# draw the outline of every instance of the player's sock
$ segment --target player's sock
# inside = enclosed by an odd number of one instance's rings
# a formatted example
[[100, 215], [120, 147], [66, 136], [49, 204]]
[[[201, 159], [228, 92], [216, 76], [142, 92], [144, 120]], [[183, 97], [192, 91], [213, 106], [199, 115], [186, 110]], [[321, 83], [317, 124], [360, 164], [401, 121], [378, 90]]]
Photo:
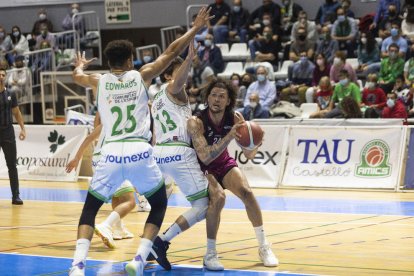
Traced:
[[207, 251], [216, 251], [216, 240], [214, 239], [207, 239]]
[[115, 211], [110, 212], [112, 213], [100, 224], [105, 225], [111, 227], [116, 223], [120, 222], [120, 218], [119, 214]]
[[113, 228], [118, 229], [122, 229], [122, 220], [120, 219], [116, 221], [115, 221], [113, 225]]
[[258, 240], [259, 246], [263, 246], [263, 245], [267, 244], [267, 241], [264, 233], [263, 224], [262, 226], [256, 227], [254, 227], [255, 232], [257, 240]]
[[170, 242], [168, 241], [170, 241], [175, 237], [181, 233], [182, 231], [178, 224], [177, 223], [173, 223], [164, 233], [159, 235], [159, 237], [164, 241]]
[[78, 239], [76, 243], [76, 249], [75, 251], [72, 265], [75, 265], [79, 263], [80, 262], [85, 262], [89, 250], [90, 244], [91, 242], [87, 239]]
[[142, 238], [140, 242], [140, 244], [137, 250], [136, 256], [140, 255], [142, 259], [142, 260], [146, 260], [148, 256], [153, 245], [153, 243], [151, 240], [144, 238]]

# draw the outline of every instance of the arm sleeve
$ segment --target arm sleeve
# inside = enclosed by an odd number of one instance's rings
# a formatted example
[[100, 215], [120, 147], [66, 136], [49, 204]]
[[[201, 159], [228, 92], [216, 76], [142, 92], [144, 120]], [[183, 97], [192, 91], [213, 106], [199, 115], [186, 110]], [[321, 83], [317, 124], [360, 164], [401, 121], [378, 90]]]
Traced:
[[11, 101], [12, 99], [11, 103], [11, 107], [14, 108], [18, 106], [17, 98], [15, 93], [10, 93], [11, 95]]

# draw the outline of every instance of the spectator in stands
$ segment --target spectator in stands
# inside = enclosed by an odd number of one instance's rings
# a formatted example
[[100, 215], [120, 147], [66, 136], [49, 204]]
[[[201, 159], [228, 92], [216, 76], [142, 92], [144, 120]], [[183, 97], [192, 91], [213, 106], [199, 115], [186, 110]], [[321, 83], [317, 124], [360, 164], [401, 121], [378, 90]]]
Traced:
[[138, 70], [144, 65], [150, 63], [154, 61], [154, 58], [151, 50], [149, 49], [146, 49], [142, 50], [142, 59], [140, 59], [134, 60], [134, 67], [137, 71]]
[[335, 54], [339, 49], [339, 45], [337, 40], [333, 40], [331, 37], [331, 33], [329, 27], [325, 26], [323, 26], [321, 32], [321, 37], [319, 41], [317, 43], [316, 51], [316, 55], [323, 54], [326, 58], [327, 62], [332, 65], [335, 55]]
[[65, 46], [60, 40], [59, 44], [60, 44], [58, 49], [56, 52], [56, 58], [57, 70], [62, 69], [60, 68], [70, 66], [75, 59], [76, 55], [76, 50], [73, 48], [66, 48], [66, 44]]
[[293, 42], [297, 39], [296, 35], [299, 27], [304, 27], [306, 30], [307, 36], [307, 40], [312, 41], [310, 42], [316, 43], [318, 39], [318, 32], [316, 28], [316, 24], [312, 21], [309, 21], [307, 17], [307, 13], [303, 10], [299, 12], [298, 19], [293, 25], [290, 37], [292, 42]]
[[190, 105], [191, 111], [192, 109], [192, 114], [195, 114], [204, 109], [205, 109], [205, 105], [201, 103], [200, 102], [196, 96], [190, 93], [189, 95], [188, 93], [188, 98]]
[[407, 113], [405, 105], [401, 101], [397, 99], [397, 95], [394, 93], [390, 93], [388, 94], [387, 95], [387, 102], [382, 112], [382, 118], [396, 118], [407, 119]]
[[333, 66], [331, 67], [330, 74], [330, 80], [335, 83], [338, 83], [340, 80], [340, 73], [342, 70], [346, 70], [348, 72], [348, 76], [347, 77], [351, 82], [356, 83], [357, 83], [357, 79], [355, 71], [352, 66], [348, 63], [346, 63], [346, 55], [341, 51], [337, 51], [333, 62]]
[[367, 77], [367, 81], [365, 87], [363, 91], [361, 105], [361, 110], [364, 114], [364, 118], [380, 118], [382, 111], [386, 104], [387, 99], [385, 93], [378, 85], [378, 78], [376, 74], [369, 74]]
[[12, 64], [11, 53], [12, 47], [13, 49], [12, 42], [10, 36], [8, 36], [5, 30], [1, 25], [0, 27], [0, 58], [1, 60], [6, 59], [10, 65]]
[[[86, 30], [85, 21], [83, 17], [84, 16], [80, 16], [72, 17], [76, 14], [80, 12], [80, 6], [78, 3], [74, 3], [70, 5], [70, 9], [68, 13], [63, 20], [61, 25], [64, 31], [67, 31], [75, 29], [77, 32], [81, 39], [86, 32]], [[67, 46], [67, 48], [74, 48], [74, 35], [72, 34], [66, 34], [61, 38], [63, 41]]]
[[230, 79], [231, 83], [236, 91], [237, 91], [236, 108], [242, 108], [243, 106], [244, 98], [247, 90], [244, 86], [242, 91], [241, 77], [239, 74], [235, 73], [233, 73], [230, 77]]
[[[32, 69], [33, 75], [37, 78], [40, 72], [44, 71], [48, 71], [52, 70], [52, 59], [51, 52], [43, 52], [35, 55], [32, 64]], [[51, 48], [51, 46], [47, 40], [45, 40], [40, 43], [39, 50]]]
[[400, 12], [400, 0], [379, 0], [378, 3], [377, 10], [375, 14], [374, 21], [371, 25], [370, 28], [371, 30], [376, 28], [381, 19], [385, 18], [388, 16], [389, 8], [390, 5], [393, 4], [396, 6], [396, 11], [398, 15]]
[[394, 87], [392, 91], [392, 93], [396, 93], [397, 97], [397, 99], [404, 103], [408, 110], [412, 107], [413, 103], [413, 99], [412, 86], [407, 85], [404, 81], [404, 76], [400, 75], [401, 76], [397, 76]]
[[251, 83], [247, 90], [244, 102], [244, 107], [248, 106], [250, 102], [249, 100], [251, 94], [256, 93], [259, 95], [261, 107], [269, 111], [271, 106], [276, 99], [276, 87], [274, 83], [269, 81], [267, 77], [268, 73], [266, 67], [262, 66], [257, 66], [256, 73], [257, 81]]
[[264, 13], [261, 21], [255, 24], [255, 27], [253, 31], [253, 29], [249, 29], [249, 37], [253, 37], [251, 38], [254, 39], [259, 38], [262, 34], [265, 27], [269, 27], [271, 28], [274, 35], [274, 40], [276, 40], [280, 41], [282, 36], [282, 33], [280, 25], [272, 24], [272, 18], [271, 14], [266, 12], [267, 13]]
[[324, 77], [328, 77], [329, 80], [329, 78], [331, 65], [327, 62], [327, 60], [324, 55], [324, 54], [321, 53], [316, 55], [316, 61], [315, 63], [316, 65], [313, 71], [312, 78], [312, 87], [309, 87], [306, 92], [306, 102], [310, 103], [314, 102], [314, 98], [315, 92], [316, 91], [320, 90], [319, 83], [320, 85], [320, 80]]
[[406, 84], [410, 87], [413, 87], [414, 81], [414, 45], [411, 45], [410, 48], [410, 53], [411, 57], [405, 62], [404, 69], [404, 76]]
[[350, 96], [347, 96], [343, 98], [342, 103], [342, 111], [345, 119], [358, 118], [362, 118], [362, 113], [361, 111], [359, 102], [357, 102], [354, 98]]
[[54, 35], [50, 34], [47, 28], [47, 25], [41, 25], [40, 30], [41, 30], [41, 34], [40, 35], [36, 37], [36, 42], [35, 49], [38, 50], [42, 47], [41, 46], [42, 42], [46, 41], [48, 43], [49, 47], [55, 50], [56, 44], [56, 40]]
[[403, 21], [401, 26], [402, 34], [407, 37], [407, 38], [411, 43], [412, 45], [414, 42], [414, 6], [408, 6], [407, 9], [407, 14]]
[[313, 118], [324, 118], [325, 116], [329, 111], [329, 104], [331, 101], [333, 93], [333, 88], [330, 81], [329, 77], [325, 76], [320, 79], [316, 94], [315, 95], [314, 99], [311, 101], [317, 103], [319, 109], [308, 117]]
[[8, 75], [7, 82], [8, 90], [16, 94], [18, 102], [20, 103], [29, 101], [28, 96], [30, 80], [30, 74], [28, 69], [24, 65], [24, 56], [20, 55], [15, 57], [14, 64], [14, 69]]
[[0, 59], [0, 69], [8, 70], [10, 66], [9, 65], [8, 61], [5, 59]]
[[326, 2], [319, 7], [315, 20], [316, 25], [317, 24], [318, 29], [321, 29], [323, 25], [324, 26], [332, 23], [334, 21], [330, 21], [335, 18], [337, 9], [341, 6], [341, 4], [335, 0], [326, 0]]
[[388, 57], [382, 58], [379, 76], [379, 85], [386, 93], [390, 93], [395, 83], [396, 77], [403, 74], [404, 68], [404, 60], [398, 55], [399, 51], [399, 46], [394, 43], [389, 46], [388, 51]]
[[204, 42], [204, 48], [199, 51], [198, 55], [200, 59], [201, 63], [201, 67], [207, 67], [207, 66], [213, 69], [215, 75], [216, 75], [224, 70], [224, 63], [222, 55], [220, 48], [215, 46], [214, 43], [214, 38], [212, 34], [207, 34], [207, 35]]
[[46, 9], [42, 8], [38, 11], [38, 20], [36, 20], [33, 26], [31, 34], [33, 35], [33, 37], [34, 41], [39, 34], [40, 36], [41, 31], [40, 29], [41, 25], [46, 25], [49, 31], [52, 32], [53, 32], [53, 25], [51, 21], [47, 18], [47, 13]]
[[215, 0], [215, 3], [208, 6], [211, 8], [210, 15], [214, 16], [207, 24], [210, 31], [212, 31], [215, 39], [214, 43], [226, 43], [227, 41], [229, 29], [229, 19], [231, 10], [229, 6], [222, 0]]
[[28, 42], [26, 38], [21, 32], [20, 28], [17, 26], [13, 26], [12, 28], [12, 32], [10, 36], [11, 38], [12, 47], [12, 51], [11, 53], [14, 61], [14, 57], [24, 54], [24, 53], [29, 51], [29, 47]]
[[315, 67], [315, 65], [308, 59], [306, 51], [300, 53], [300, 60], [293, 64], [290, 77], [291, 85], [281, 91], [280, 99], [286, 101], [297, 103], [298, 106], [306, 102], [306, 93], [307, 89], [311, 86], [312, 82], [312, 78]]
[[260, 100], [258, 93], [251, 93], [249, 97], [249, 105], [245, 106], [243, 109], [242, 114], [245, 120], [248, 121], [255, 119], [264, 118], [269, 118], [269, 111], [261, 107]]
[[402, 21], [397, 12], [397, 8], [395, 4], [390, 4], [388, 8], [388, 15], [382, 19], [378, 25], [378, 29], [379, 29], [378, 33], [380, 38], [384, 40], [385, 39], [390, 36], [390, 32], [392, 28], [392, 23], [395, 23], [399, 25], [397, 26], [401, 26]]
[[376, 70], [375, 67], [371, 66], [376, 64], [376, 63], [380, 62], [380, 57], [379, 48], [377, 43], [371, 32], [361, 33], [358, 49], [358, 60], [359, 66], [358, 71], [364, 72], [365, 74], [369, 74]]
[[312, 42], [306, 39], [307, 37], [306, 29], [303, 27], [299, 27], [297, 30], [296, 36], [296, 40], [291, 44], [289, 55], [289, 59], [295, 62], [299, 60], [300, 53], [305, 51], [307, 53], [307, 57], [312, 60], [314, 53], [315, 43]]
[[331, 30], [331, 35], [332, 39], [339, 41], [339, 50], [346, 50], [349, 58], [350, 58], [355, 56], [354, 52], [356, 48], [355, 43], [356, 38], [357, 34], [357, 27], [354, 19], [346, 16], [344, 9], [341, 7], [337, 9], [337, 19], [334, 23]]
[[246, 73], [241, 76], [241, 80], [239, 84], [239, 91], [237, 95], [236, 104], [236, 108], [242, 108], [244, 105], [244, 101], [246, 96], [247, 90], [250, 85], [254, 80], [254, 76], [248, 73]]
[[400, 27], [398, 23], [395, 22], [391, 24], [391, 27], [390, 36], [383, 41], [382, 43], [381, 52], [381, 56], [383, 57], [387, 57], [390, 46], [390, 45], [395, 44], [397, 45], [399, 49], [398, 53], [400, 57], [405, 58], [408, 46], [407, 41], [406, 39], [401, 36], [401, 31]]
[[[283, 0], [282, 3], [283, 4], [281, 9], [282, 27], [283, 36], [289, 36], [292, 32], [292, 28], [295, 22], [300, 21], [299, 16], [300, 18], [300, 12], [304, 10], [303, 9], [300, 5], [294, 2], [294, 0]], [[311, 32], [309, 29], [308, 31], [308, 36]]]
[[355, 16], [354, 12], [350, 9], [351, 5], [351, 0], [343, 0], [341, 4], [342, 8], [344, 9], [345, 13], [346, 16], [351, 18], [355, 18]]
[[278, 62], [278, 54], [281, 49], [281, 45], [278, 40], [278, 36], [273, 34], [271, 28], [267, 26], [263, 29], [263, 33], [254, 39], [249, 41], [249, 47], [252, 61], [263, 62], [268, 62], [272, 64], [274, 70], [277, 70]]
[[229, 38], [232, 39], [238, 39], [241, 43], [245, 43], [247, 41], [248, 27], [248, 20], [250, 15], [249, 14], [248, 10], [243, 8], [241, 0], [233, 0], [233, 8], [230, 14], [230, 25]]
[[148, 89], [149, 104], [152, 104], [152, 100], [153, 101], [156, 94], [161, 90], [161, 85], [162, 87], [163, 83], [160, 76], [159, 76], [155, 78], [155, 83], [150, 85]]
[[332, 99], [329, 105], [329, 112], [325, 116], [325, 118], [342, 118], [346, 115], [343, 109], [342, 102], [344, 98], [348, 96], [352, 98], [357, 102], [359, 111], [359, 105], [361, 101], [361, 94], [360, 89], [351, 79], [347, 70], [342, 69], [339, 74], [340, 81], [335, 87]]
[[259, 7], [251, 13], [248, 24], [249, 26], [249, 30], [253, 32], [253, 37], [257, 31], [258, 28], [260, 28], [260, 22], [262, 19], [265, 13], [269, 14], [271, 18], [271, 20], [270, 24], [273, 28], [274, 33], [275, 31], [274, 25], [275, 26], [280, 26], [281, 24], [280, 18], [281, 10], [279, 5], [275, 3], [271, 0], [263, 0], [263, 5]]
[[208, 66], [202, 66], [202, 62], [201, 62], [199, 57], [197, 55], [193, 60], [193, 64], [191, 73], [192, 81], [192, 85], [190, 89], [189, 90], [190, 93], [200, 98], [202, 92], [212, 81], [216, 79], [215, 76], [214, 72], [212, 68]]

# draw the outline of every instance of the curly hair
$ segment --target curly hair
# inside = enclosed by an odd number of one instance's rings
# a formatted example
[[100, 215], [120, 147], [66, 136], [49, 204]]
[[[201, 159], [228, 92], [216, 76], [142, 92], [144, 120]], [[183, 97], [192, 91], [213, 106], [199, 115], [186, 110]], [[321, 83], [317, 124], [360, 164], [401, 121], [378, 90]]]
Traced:
[[229, 82], [225, 80], [221, 79], [216, 79], [211, 82], [208, 86], [203, 96], [203, 100], [206, 105], [208, 105], [208, 98], [213, 88], [220, 88], [225, 89], [230, 100], [230, 104], [226, 107], [226, 112], [234, 111], [232, 110], [234, 109], [236, 102], [237, 96], [237, 92], [233, 87], [233, 85]]
[[134, 52], [134, 48], [132, 42], [131, 42], [127, 40], [112, 40], [114, 41], [109, 42], [106, 47], [104, 51], [104, 55], [108, 60], [110, 67], [113, 67], [118, 68], [124, 66], [125, 62], [132, 56]]
[[345, 97], [344, 97], [341, 103], [342, 107], [342, 109], [345, 118], [362, 118], [362, 113], [360, 108], [358, 104], [355, 100], [355, 99], [349, 96]]

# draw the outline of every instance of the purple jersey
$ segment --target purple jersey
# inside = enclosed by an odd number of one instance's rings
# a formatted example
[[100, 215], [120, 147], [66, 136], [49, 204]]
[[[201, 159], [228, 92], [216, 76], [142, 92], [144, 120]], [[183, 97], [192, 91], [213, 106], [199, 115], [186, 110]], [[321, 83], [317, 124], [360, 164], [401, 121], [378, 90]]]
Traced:
[[[227, 112], [225, 113], [221, 123], [218, 126], [214, 124], [210, 118], [209, 113], [207, 108], [198, 114], [198, 118], [203, 122], [204, 128], [204, 136], [207, 141], [208, 145], [212, 145], [217, 143], [230, 132], [234, 124], [234, 115], [232, 111], [231, 113]], [[226, 149], [219, 156], [208, 165], [203, 164], [201, 161], [199, 162], [202, 170], [204, 172], [208, 171], [208, 173], [213, 174], [220, 183], [221, 183], [226, 173], [234, 167], [237, 167], [237, 162], [229, 154], [228, 150]]]

